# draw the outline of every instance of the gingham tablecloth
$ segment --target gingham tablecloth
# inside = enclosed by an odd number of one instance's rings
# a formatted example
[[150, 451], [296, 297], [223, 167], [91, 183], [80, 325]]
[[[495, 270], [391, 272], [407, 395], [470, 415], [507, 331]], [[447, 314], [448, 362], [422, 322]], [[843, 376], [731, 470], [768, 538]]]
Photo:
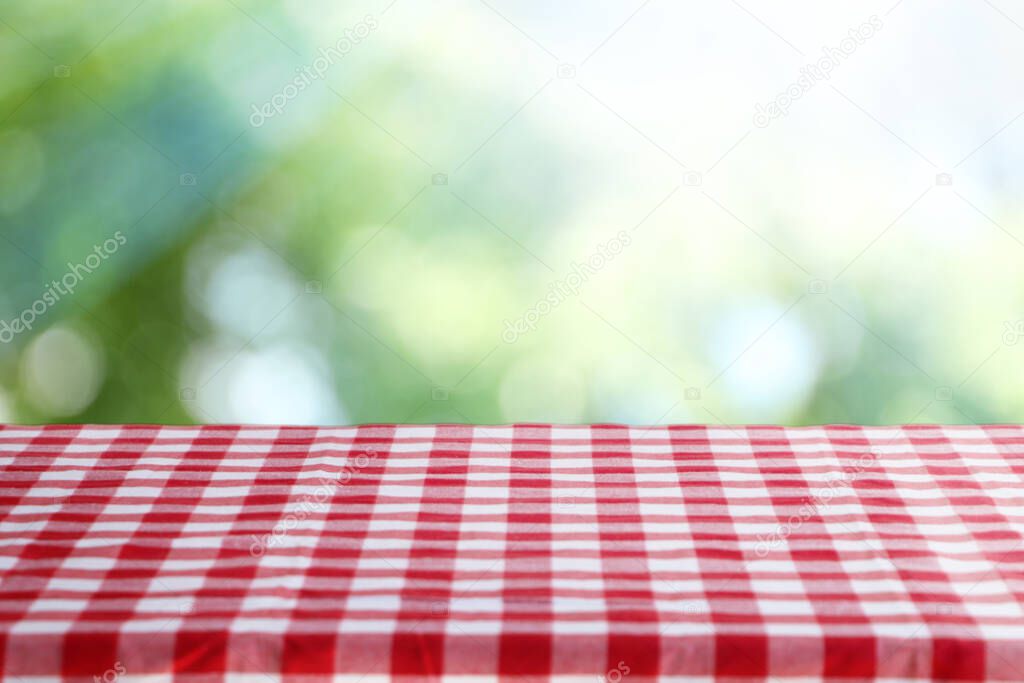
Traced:
[[551, 678], [622, 683], [665, 680], [1024, 680], [1024, 429], [1019, 426], [864, 428], [542, 426], [482, 427], [444, 425], [323, 428], [89, 426], [1, 427], [0, 440], [0, 669], [9, 680], [317, 680], [444, 679], [472, 681]]

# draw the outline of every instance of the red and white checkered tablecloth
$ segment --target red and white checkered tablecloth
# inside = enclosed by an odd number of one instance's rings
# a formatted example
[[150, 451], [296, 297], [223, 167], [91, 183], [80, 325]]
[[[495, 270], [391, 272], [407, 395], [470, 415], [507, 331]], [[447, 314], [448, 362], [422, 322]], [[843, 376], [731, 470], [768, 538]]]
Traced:
[[0, 427], [0, 669], [7, 680], [162, 680], [205, 681], [438, 679], [472, 681], [551, 678], [626, 683], [649, 681], [793, 681], [1024, 680], [1024, 427], [862, 427], [391, 426], [340, 428], [86, 426]]

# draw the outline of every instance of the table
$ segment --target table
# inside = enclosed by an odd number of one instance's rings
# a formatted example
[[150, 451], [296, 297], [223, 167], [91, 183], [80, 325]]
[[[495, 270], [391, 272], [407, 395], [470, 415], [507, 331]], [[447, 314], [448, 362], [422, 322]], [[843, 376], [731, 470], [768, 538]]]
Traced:
[[0, 427], [0, 670], [6, 680], [314, 681], [447, 680], [713, 681], [1024, 680], [1024, 428], [1017, 426], [808, 427], [368, 425], [348, 428], [97, 426]]

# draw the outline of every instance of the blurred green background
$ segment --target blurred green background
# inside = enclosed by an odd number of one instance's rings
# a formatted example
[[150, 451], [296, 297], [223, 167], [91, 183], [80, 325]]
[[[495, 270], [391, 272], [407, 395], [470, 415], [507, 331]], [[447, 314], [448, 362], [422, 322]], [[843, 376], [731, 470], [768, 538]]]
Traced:
[[[1023, 42], [1011, 16], [970, 2], [936, 12], [912, 2], [808, 8], [797, 3], [597, 2], [482, 1], [260, 2], [253, 0], [80, 2], [7, 0], [0, 7], [0, 418], [12, 422], [302, 423], [554, 421], [786, 423], [1019, 422], [1024, 414], [1024, 225]], [[785, 91], [807, 65], [874, 14], [884, 27], [765, 128], [753, 124], [754, 107]]]

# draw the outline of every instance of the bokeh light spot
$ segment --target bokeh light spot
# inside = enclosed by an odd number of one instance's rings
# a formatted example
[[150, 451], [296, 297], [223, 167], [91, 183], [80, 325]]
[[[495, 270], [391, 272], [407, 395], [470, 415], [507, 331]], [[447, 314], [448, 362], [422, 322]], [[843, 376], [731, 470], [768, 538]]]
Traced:
[[77, 331], [65, 326], [54, 326], [33, 339], [23, 355], [21, 365], [21, 376], [26, 396], [32, 405], [47, 415], [64, 417], [76, 414], [86, 409], [95, 398], [100, 388], [105, 373], [103, 356], [93, 341]]

